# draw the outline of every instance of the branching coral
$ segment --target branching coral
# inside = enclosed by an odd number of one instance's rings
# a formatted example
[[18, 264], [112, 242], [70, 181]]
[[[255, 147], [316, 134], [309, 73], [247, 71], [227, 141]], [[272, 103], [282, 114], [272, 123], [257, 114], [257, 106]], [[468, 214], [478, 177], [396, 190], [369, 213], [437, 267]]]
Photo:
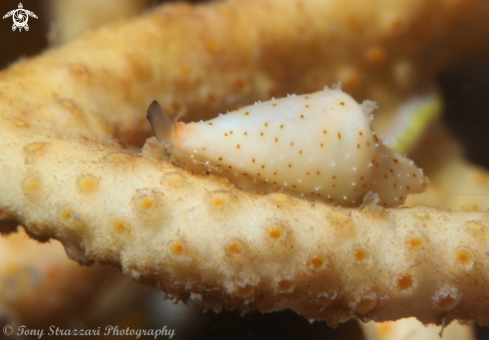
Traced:
[[441, 328], [434, 325], [423, 325], [413, 318], [409, 318], [393, 322], [376, 323], [372, 322], [364, 323], [360, 324], [364, 332], [365, 340], [393, 340], [397, 339], [410, 340], [414, 339], [419, 340], [423, 340], [440, 339], [440, 337], [445, 340], [473, 340], [475, 335], [474, 331], [467, 327], [466, 325], [455, 322], [451, 323], [449, 326]]
[[18, 233], [13, 233], [5, 237], [0, 238], [0, 317], [5, 323], [8, 319], [10, 324], [27, 325], [31, 327], [43, 327], [52, 323], [54, 319], [59, 326], [73, 324], [73, 320], [82, 318], [89, 319], [101, 309], [95, 309], [93, 295], [100, 297], [96, 292], [116, 286], [115, 282], [125, 281], [117, 271], [97, 265], [89, 268], [81, 266], [67, 258], [64, 249], [56, 240], [48, 244], [42, 244], [29, 238], [21, 229]]
[[[475, 39], [488, 36], [485, 1], [380, 2], [381, 12], [367, 0], [351, 4], [329, 1], [268, 1], [233, 1], [195, 7], [180, 5], [164, 7], [142, 18], [106, 28], [35, 59], [15, 65], [0, 76], [0, 113], [3, 123], [0, 127], [0, 218], [25, 224], [29, 233], [41, 240], [51, 236], [62, 241], [71, 257], [83, 263], [99, 262], [116, 264], [132, 276], [184, 300], [192, 298], [205, 307], [271, 310], [290, 308], [312, 319], [323, 318], [334, 324], [354, 316], [364, 319], [390, 320], [413, 315], [424, 322], [446, 323], [455, 318], [487, 323], [487, 310], [484, 298], [488, 282], [485, 246], [489, 221], [485, 212], [447, 212], [425, 207], [384, 210], [372, 204], [362, 210], [334, 207], [277, 194], [262, 196], [241, 192], [222, 178], [195, 176], [166, 162], [153, 160], [122, 148], [119, 138], [134, 147], [151, 134], [144, 113], [148, 103], [157, 98], [169, 113], [187, 112], [185, 119], [204, 118], [230, 107], [291, 92], [308, 92], [339, 80], [359, 99], [366, 97], [379, 101], [382, 109], [377, 121], [381, 127], [389, 122], [389, 114], [409, 92], [429, 82], [435, 72], [466, 57], [487, 55], [489, 48]], [[470, 33], [474, 40], [464, 39]]]
[[83, 1], [71, 0], [53, 0], [49, 7], [50, 13], [54, 23], [51, 27], [50, 37], [52, 45], [59, 45], [68, 41], [95, 28], [116, 20], [120, 20], [131, 16], [140, 12], [149, 5], [149, 1], [145, 0], [108, 0], [104, 1], [88, 0]]
[[[256, 196], [233, 189], [224, 179], [196, 177], [171, 165], [146, 159], [86, 140], [73, 141], [51, 134], [32, 134], [13, 144], [3, 145], [2, 171], [11, 181], [2, 183], [4, 201], [15, 202], [15, 197], [22, 198], [21, 217], [31, 233], [55, 237], [62, 241], [71, 257], [80, 261], [110, 262], [120, 265], [126, 273], [161, 288], [180, 299], [192, 298], [203, 305], [215, 308], [239, 306], [243, 309], [275, 310], [289, 307], [311, 318], [325, 318], [333, 323], [354, 316], [387, 320], [414, 315], [424, 322], [446, 323], [453, 318], [472, 319], [484, 323], [485, 303], [479, 296], [487, 285], [485, 246], [489, 221], [486, 213], [441, 212], [425, 207], [385, 210], [373, 205], [361, 210], [332, 207], [322, 203], [313, 203], [279, 194]], [[31, 160], [27, 170], [22, 159], [14, 156], [20, 152]], [[123, 188], [117, 178], [124, 181]]]

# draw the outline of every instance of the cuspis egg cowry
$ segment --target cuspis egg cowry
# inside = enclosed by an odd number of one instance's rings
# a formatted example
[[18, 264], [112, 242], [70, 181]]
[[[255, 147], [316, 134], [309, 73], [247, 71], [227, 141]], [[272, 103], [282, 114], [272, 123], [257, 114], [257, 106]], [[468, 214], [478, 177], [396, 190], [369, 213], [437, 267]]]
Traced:
[[314, 200], [321, 200], [346, 206], [360, 205], [368, 192], [378, 193], [379, 203], [385, 206], [401, 205], [409, 194], [422, 192], [426, 188], [427, 179], [411, 160], [386, 147], [371, 128], [372, 112], [376, 106], [371, 100], [360, 105], [350, 96], [342, 91], [339, 85], [315, 93], [297, 96], [293, 95], [244, 107], [207, 121], [184, 123], [171, 121], [158, 103], [154, 101], [148, 110], [148, 118], [158, 139], [176, 165], [193, 171], [197, 174], [213, 173], [227, 178], [240, 189], [256, 193], [286, 192]]

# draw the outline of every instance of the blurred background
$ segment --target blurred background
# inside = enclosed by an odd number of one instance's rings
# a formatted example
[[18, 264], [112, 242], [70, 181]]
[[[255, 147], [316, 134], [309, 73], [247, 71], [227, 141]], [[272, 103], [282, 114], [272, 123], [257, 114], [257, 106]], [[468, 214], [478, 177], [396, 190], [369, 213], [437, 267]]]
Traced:
[[[118, 271], [107, 267], [93, 266], [82, 271], [104, 272], [103, 281], [96, 290], [84, 291], [82, 287], [77, 294], [88, 299], [90, 294], [98, 294], [97, 303], [84, 308], [80, 314], [73, 310], [62, 318], [55, 313], [50, 323], [60, 327], [78, 327], [95, 328], [99, 326], [116, 325], [138, 329], [158, 329], [164, 326], [177, 332], [174, 339], [364, 339], [357, 321], [351, 319], [334, 330], [321, 321], [312, 323], [291, 311], [263, 314], [254, 312], [243, 316], [237, 311], [205, 312], [195, 305], [174, 304], [170, 301], [164, 301], [164, 293], [144, 287]], [[29, 32], [12, 32], [12, 19], [5, 19], [0, 22], [0, 68], [5, 68], [19, 60], [41, 53], [44, 49], [64, 43], [100, 25], [145, 11], [165, 1], [143, 0], [139, 1], [111, 0], [96, 1], [90, 0], [56, 0], [47, 1], [23, 0], [23, 6], [37, 15], [39, 19], [29, 18]], [[444, 96], [445, 108], [443, 119], [461, 142], [469, 159], [475, 163], [489, 168], [489, 133], [485, 130], [489, 122], [489, 63], [477, 62], [449, 70], [439, 76], [438, 84]], [[2, 16], [19, 5], [15, 0], [0, 1], [0, 12]], [[44, 326], [32, 319], [18, 317], [17, 322], [33, 328]], [[65, 256], [60, 245], [49, 244], [37, 245], [41, 255], [44, 247], [56, 247], [58, 256]], [[477, 326], [478, 339], [489, 339], [489, 330]], [[13, 322], [8, 315], [2, 318], [0, 307], [0, 327]], [[37, 243], [23, 235], [26, 246]], [[79, 267], [77, 263], [72, 262], [68, 265]], [[9, 237], [3, 237], [4, 242]]]

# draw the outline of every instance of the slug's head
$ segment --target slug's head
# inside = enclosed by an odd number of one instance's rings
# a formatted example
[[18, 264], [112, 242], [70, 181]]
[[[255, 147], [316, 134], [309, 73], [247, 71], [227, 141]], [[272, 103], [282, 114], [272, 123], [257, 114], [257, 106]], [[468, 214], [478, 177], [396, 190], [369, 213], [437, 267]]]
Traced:
[[177, 143], [183, 139], [188, 138], [193, 129], [192, 127], [184, 123], [180, 122], [176, 122], [179, 116], [176, 117], [175, 120], [171, 120], [161, 106], [157, 101], [153, 101], [149, 107], [147, 111], [147, 118], [157, 138], [161, 143], [166, 144], [172, 144]]
[[161, 106], [157, 101], [153, 101], [149, 107], [147, 111], [147, 118], [156, 136], [160, 142], [168, 141], [172, 139], [175, 122], [170, 119], [164, 110]]

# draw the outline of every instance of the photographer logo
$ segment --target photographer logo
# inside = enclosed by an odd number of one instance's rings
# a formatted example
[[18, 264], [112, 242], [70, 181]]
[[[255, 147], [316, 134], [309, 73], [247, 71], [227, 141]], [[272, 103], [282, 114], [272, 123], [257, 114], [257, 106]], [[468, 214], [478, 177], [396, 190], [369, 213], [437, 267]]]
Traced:
[[22, 3], [19, 3], [18, 7], [19, 8], [14, 10], [10, 11], [3, 16], [3, 19], [7, 18], [11, 16], [12, 16], [13, 20], [12, 30], [14, 31], [18, 28], [20, 33], [22, 29], [23, 28], [27, 31], [30, 29], [27, 23], [28, 21], [28, 17], [30, 16], [34, 18], [38, 19], [37, 15], [29, 10], [23, 9], [23, 7]]

